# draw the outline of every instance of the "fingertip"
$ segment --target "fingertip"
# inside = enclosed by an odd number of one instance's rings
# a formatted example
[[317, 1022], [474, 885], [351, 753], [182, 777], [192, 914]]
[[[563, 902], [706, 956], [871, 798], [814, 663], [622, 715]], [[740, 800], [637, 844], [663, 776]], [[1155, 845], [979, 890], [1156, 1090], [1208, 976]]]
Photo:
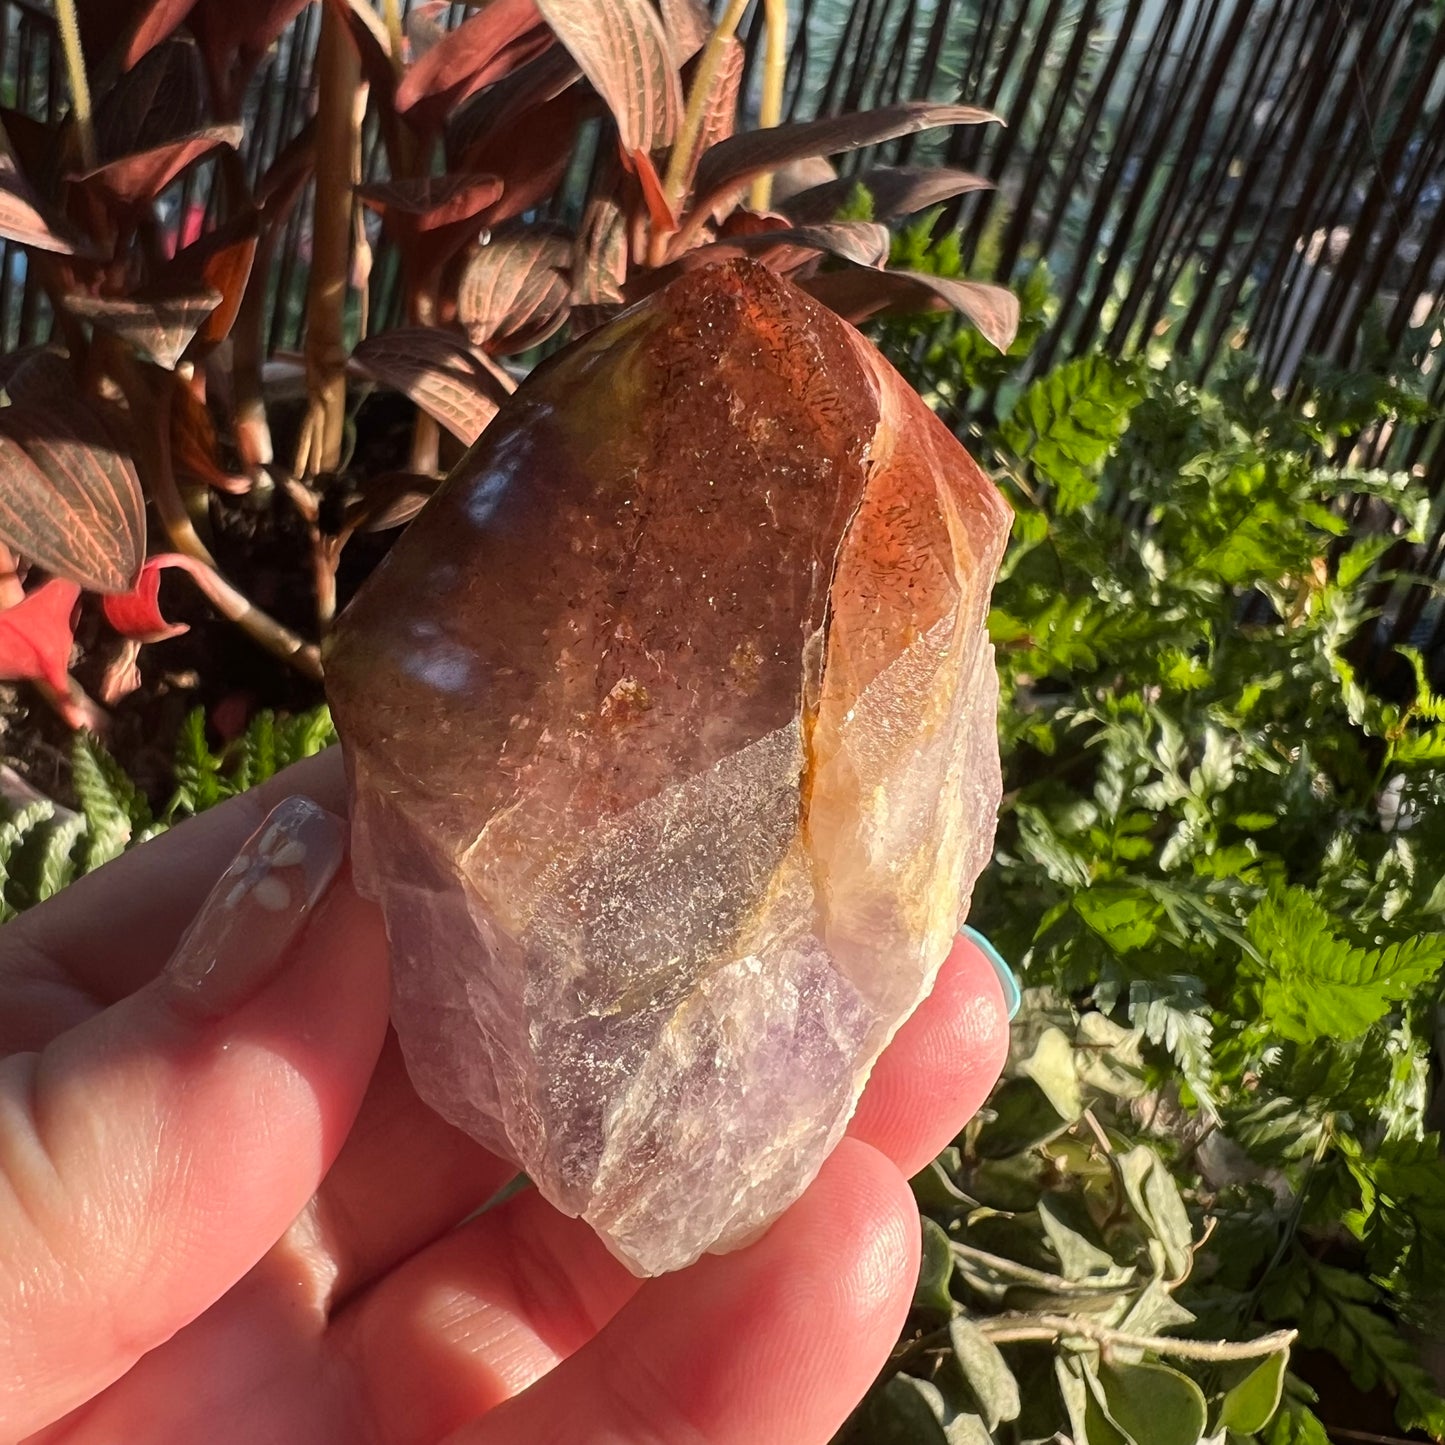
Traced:
[[959, 937], [941, 969], [933, 990], [901, 1028], [876, 1065], [851, 1124], [850, 1136], [870, 1143], [890, 1158], [906, 1176], [912, 1174], [948, 1145], [987, 1098], [1006, 1061], [1009, 1041], [1008, 1004], [999, 978], [986, 954], [967, 937]]
[[890, 1161], [862, 1141], [844, 1139], [808, 1190], [759, 1240], [732, 1255], [707, 1257], [683, 1272], [649, 1281], [594, 1339], [532, 1387], [451, 1438], [458, 1445], [497, 1445], [517, 1439], [567, 1439], [576, 1445], [615, 1440], [705, 1440], [715, 1445], [822, 1445], [834, 1435], [881, 1368], [906, 1316], [917, 1276], [920, 1245], [917, 1212], [905, 1180]]

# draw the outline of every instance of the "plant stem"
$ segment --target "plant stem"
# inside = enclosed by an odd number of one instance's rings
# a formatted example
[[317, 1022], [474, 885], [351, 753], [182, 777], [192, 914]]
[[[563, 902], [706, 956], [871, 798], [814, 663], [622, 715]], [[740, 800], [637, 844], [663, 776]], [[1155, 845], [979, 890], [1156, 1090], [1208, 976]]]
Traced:
[[1153, 1335], [1140, 1335], [1118, 1330], [1075, 1315], [1030, 1315], [1010, 1321], [1008, 1316], [978, 1319], [974, 1323], [993, 1343], [1048, 1342], [1064, 1338], [1084, 1338], [1107, 1348], [1134, 1349], [1181, 1359], [1221, 1362], [1258, 1358], [1276, 1353], [1290, 1346], [1298, 1334], [1293, 1330], [1281, 1330], [1247, 1341], [1200, 1341]]
[[394, 73], [400, 78], [404, 70], [403, 55], [405, 37], [399, 0], [383, 0], [383, 8], [384, 22], [390, 42], [390, 57]]
[[72, 101], [72, 113], [76, 123], [82, 165], [87, 170], [93, 169], [98, 161], [93, 128], [91, 99], [75, 4], [75, 0], [55, 0], [56, 15]]
[[346, 389], [344, 322], [352, 235], [353, 171], [360, 121], [357, 100], [361, 89], [360, 58], [334, 8], [323, 7], [317, 56], [318, 90], [316, 125], [316, 161], [313, 248], [306, 303], [305, 353], [310, 401], [320, 418], [319, 434], [310, 450], [309, 470], [334, 470], [339, 461], [344, 437]]
[[670, 155], [663, 188], [674, 214], [680, 214], [693, 154], [698, 144], [711, 91], [726, 50], [726, 43], [734, 34], [750, 0], [730, 0], [728, 7], [709, 36], [700, 55], [682, 121]]
[[[779, 124], [782, 118], [783, 94], [786, 70], [787, 15], [787, 0], [764, 0], [766, 30], [763, 74], [759, 118], [759, 129], [772, 128]], [[771, 202], [772, 174], [768, 173], [754, 178], [750, 192], [750, 209], [760, 212], [767, 211]]]

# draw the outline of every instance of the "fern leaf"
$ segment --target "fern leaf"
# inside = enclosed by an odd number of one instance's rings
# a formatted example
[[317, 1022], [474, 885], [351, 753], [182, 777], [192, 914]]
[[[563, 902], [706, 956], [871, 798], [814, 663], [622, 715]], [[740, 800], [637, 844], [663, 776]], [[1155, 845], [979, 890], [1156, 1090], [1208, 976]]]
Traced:
[[130, 844], [134, 835], [150, 826], [152, 817], [147, 800], [108, 751], [93, 735], [81, 733], [76, 736], [72, 757], [73, 782], [87, 826], [85, 854], [81, 870], [88, 872], [117, 856]]

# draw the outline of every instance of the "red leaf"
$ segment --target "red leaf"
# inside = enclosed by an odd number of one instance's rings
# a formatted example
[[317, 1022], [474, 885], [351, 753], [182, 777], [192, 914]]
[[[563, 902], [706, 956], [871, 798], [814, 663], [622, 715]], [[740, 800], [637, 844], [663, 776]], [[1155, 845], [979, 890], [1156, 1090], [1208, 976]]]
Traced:
[[670, 234], [678, 229], [678, 220], [668, 200], [662, 182], [647, 152], [639, 151], [627, 157], [638, 177], [653, 229], [662, 234]]
[[[54, 358], [41, 356], [20, 371], [7, 388], [13, 404], [0, 410], [0, 472], [6, 483], [0, 490], [0, 538], [25, 558], [90, 591], [115, 592], [128, 589], [140, 565], [145, 541], [145, 511], [139, 483], [131, 458], [122, 452], [98, 410], [77, 390], [67, 367], [56, 367]], [[40, 365], [48, 378], [42, 391], [30, 373]]]
[[476, 95], [448, 119], [444, 149], [449, 162], [448, 169], [488, 169], [463, 163], [460, 159], [476, 147], [495, 149], [504, 142], [522, 139], [517, 118], [561, 96], [580, 79], [580, 72], [564, 48], [554, 44], [535, 59], [526, 63]]
[[68, 580], [55, 579], [45, 583], [14, 606], [0, 613], [0, 677], [12, 680], [43, 680], [62, 695], [67, 690], [70, 655], [73, 645], [72, 616], [80, 594], [80, 588]]
[[694, 207], [702, 210], [724, 192], [739, 187], [755, 176], [773, 171], [803, 157], [834, 155], [937, 127], [997, 121], [998, 117], [976, 107], [919, 101], [898, 104], [872, 111], [783, 124], [772, 128], [735, 135], [714, 145], [703, 155], [697, 167]]
[[782, 207], [796, 224], [829, 223], [851, 200], [858, 186], [863, 186], [872, 198], [873, 220], [884, 221], [923, 210], [962, 193], [992, 188], [991, 183], [981, 177], [960, 170], [938, 167], [877, 167], [852, 176], [834, 179], [799, 192], [782, 203]]
[[467, 19], [409, 68], [394, 93], [396, 109], [424, 131], [438, 130], [452, 111], [477, 91], [533, 59], [553, 43], [553, 37], [542, 23], [535, 0], [495, 0], [480, 13]]
[[468, 446], [475, 441], [507, 396], [487, 366], [473, 354], [461, 338], [438, 328], [408, 327], [381, 332], [363, 341], [352, 355], [352, 369], [402, 393]]
[[524, 350], [552, 334], [566, 319], [570, 292], [569, 273], [572, 256], [572, 242], [560, 235], [532, 229], [498, 235], [475, 251], [468, 262], [457, 291], [457, 314], [473, 343], [499, 355]]
[[523, 112], [504, 128], [493, 129], [479, 138], [460, 155], [459, 168], [497, 175], [503, 186], [501, 197], [487, 210], [486, 223], [494, 226], [532, 209], [553, 193], [565, 175], [579, 129], [597, 103], [584, 87], [573, 85], [553, 99]]
[[451, 173], [443, 175], [370, 183], [357, 188], [359, 198], [388, 219], [403, 222], [416, 231], [426, 231], [477, 218], [502, 194], [503, 184], [496, 176], [488, 174]]
[[70, 179], [97, 189], [115, 204], [130, 207], [149, 203], [186, 169], [220, 146], [236, 147], [242, 139], [242, 126], [236, 124], [212, 126], [145, 151], [127, 155], [86, 172], [72, 174]]
[[184, 555], [170, 553], [153, 556], [145, 561], [135, 587], [128, 592], [106, 596], [101, 603], [106, 619], [121, 636], [142, 643], [154, 643], [178, 636], [189, 630], [187, 624], [167, 622], [159, 607], [161, 573], [168, 568], [179, 567], [197, 576], [203, 571], [199, 564]]
[[680, 81], [672, 46], [651, 0], [593, 0], [583, 5], [574, 0], [535, 0], [544, 18], [607, 104], [616, 120], [623, 153], [649, 152], [672, 141], [681, 117], [682, 105]]

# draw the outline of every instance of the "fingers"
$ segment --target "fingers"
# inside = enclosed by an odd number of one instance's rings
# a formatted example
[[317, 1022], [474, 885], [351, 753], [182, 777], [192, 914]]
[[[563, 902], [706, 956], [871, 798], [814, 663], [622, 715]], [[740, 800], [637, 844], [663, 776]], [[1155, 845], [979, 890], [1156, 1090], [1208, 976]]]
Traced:
[[445, 1234], [504, 1187], [517, 1173], [516, 1166], [497, 1158], [423, 1104], [411, 1085], [395, 1035], [389, 1034], [352, 1131], [318, 1193], [315, 1214], [328, 1246], [328, 1266], [333, 1272], [330, 1308], [342, 1308], [351, 1295]]
[[876, 1065], [849, 1128], [850, 1136], [866, 1141], [894, 1160], [906, 1175], [914, 1174], [947, 1145], [984, 1102], [1003, 1068], [1008, 1046], [1008, 1015], [1002, 988], [991, 964], [974, 944], [961, 937], [941, 970], [933, 992], [903, 1026]]
[[866, 1144], [845, 1139], [806, 1194], [754, 1245], [727, 1257], [707, 1257], [687, 1270], [645, 1283], [593, 1340], [526, 1391], [450, 1437], [453, 1445], [508, 1445], [519, 1440], [564, 1440], [577, 1445], [824, 1445], [846, 1417], [885, 1360], [905, 1317], [917, 1272], [919, 1241], [916, 1208], [897, 1168]]
[[388, 976], [382, 932], [374, 912], [343, 882], [327, 890], [343, 859], [339, 824], [296, 799], [265, 826], [223, 877], [162, 978], [57, 1039], [39, 1055], [17, 1055], [0, 1066], [0, 1354], [0, 1439], [25, 1434], [92, 1395], [216, 1300], [265, 1253], [311, 1196], [349, 1129], [384, 1035]]
[[[156, 975], [219, 873], [274, 806], [290, 795], [303, 794], [339, 816], [346, 812], [346, 791], [340, 749], [333, 748], [286, 770], [259, 787], [186, 822], [69, 886], [61, 896], [35, 907], [0, 931], [0, 983], [11, 968], [36, 974], [41, 966], [57, 969], [101, 1004], [113, 1003]], [[74, 1019], [74, 1001], [68, 1015], [57, 1006], [55, 1017]]]

